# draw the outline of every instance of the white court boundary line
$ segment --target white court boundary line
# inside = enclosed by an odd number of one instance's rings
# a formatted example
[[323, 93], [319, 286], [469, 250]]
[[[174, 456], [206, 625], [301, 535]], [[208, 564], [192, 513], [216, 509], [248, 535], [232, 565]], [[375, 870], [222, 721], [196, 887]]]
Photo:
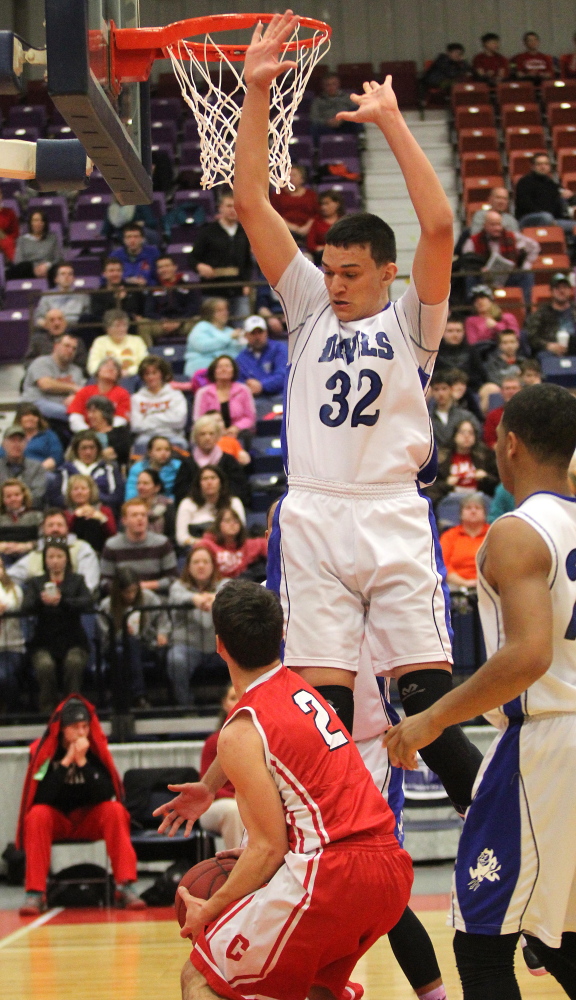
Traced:
[[63, 911], [64, 907], [57, 907], [49, 910], [35, 919], [29, 924], [16, 930], [4, 938], [0, 940], [0, 949], [1, 949], [11, 944], [32, 930], [41, 926]]

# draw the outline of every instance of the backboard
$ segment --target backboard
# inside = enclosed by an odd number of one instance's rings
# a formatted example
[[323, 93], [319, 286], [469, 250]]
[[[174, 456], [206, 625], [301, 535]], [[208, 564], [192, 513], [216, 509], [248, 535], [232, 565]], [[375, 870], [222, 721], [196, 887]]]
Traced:
[[149, 82], [126, 83], [119, 86], [112, 77], [109, 39], [111, 23], [120, 28], [139, 28], [139, 0], [45, 0], [45, 8], [48, 91], [54, 103], [97, 167], [120, 203], [124, 205], [150, 203], [152, 197]]

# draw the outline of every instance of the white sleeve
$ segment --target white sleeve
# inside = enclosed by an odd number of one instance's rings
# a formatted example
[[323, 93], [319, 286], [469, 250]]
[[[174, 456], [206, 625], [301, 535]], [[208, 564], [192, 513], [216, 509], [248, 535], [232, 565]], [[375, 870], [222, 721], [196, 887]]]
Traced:
[[76, 413], [71, 413], [69, 416], [69, 426], [73, 433], [77, 433], [83, 430], [88, 429], [88, 425], [85, 419], [82, 414]]
[[278, 296], [285, 314], [291, 349], [292, 350], [303, 325], [312, 312], [321, 307], [330, 303], [322, 272], [299, 251], [287, 267], [274, 289]]
[[431, 373], [439, 346], [445, 329], [448, 312], [448, 299], [433, 305], [427, 305], [420, 301], [412, 276], [407, 290], [394, 304], [398, 321], [418, 364], [427, 374]]
[[231, 507], [236, 513], [240, 519], [243, 525], [246, 526], [246, 518], [244, 506], [241, 500], [237, 497], [233, 496], [231, 499]]

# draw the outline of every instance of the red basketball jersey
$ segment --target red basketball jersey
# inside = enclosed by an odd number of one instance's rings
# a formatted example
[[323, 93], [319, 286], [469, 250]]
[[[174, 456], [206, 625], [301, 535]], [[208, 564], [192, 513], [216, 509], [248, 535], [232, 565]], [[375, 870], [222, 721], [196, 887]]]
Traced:
[[298, 854], [307, 853], [339, 840], [358, 834], [376, 835], [393, 834], [395, 825], [394, 815], [378, 791], [351, 738], [322, 696], [296, 673], [281, 665], [260, 677], [248, 687], [225, 726], [242, 710], [248, 710], [263, 741], [266, 762], [282, 799], [291, 852]]

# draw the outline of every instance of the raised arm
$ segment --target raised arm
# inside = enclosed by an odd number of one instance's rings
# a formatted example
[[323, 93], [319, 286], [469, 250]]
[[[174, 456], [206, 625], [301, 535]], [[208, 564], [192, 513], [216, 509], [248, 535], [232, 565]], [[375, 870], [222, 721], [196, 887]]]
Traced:
[[401, 169], [420, 224], [421, 234], [413, 262], [413, 277], [420, 300], [426, 304], [437, 304], [449, 295], [453, 248], [453, 217], [450, 205], [433, 167], [413, 136], [400, 112], [392, 86], [392, 77], [388, 75], [381, 86], [375, 81], [364, 83], [364, 95], [350, 95], [359, 108], [355, 111], [338, 113], [336, 117], [342, 120], [375, 123], [383, 133]]
[[235, 157], [234, 199], [238, 217], [247, 235], [260, 268], [271, 285], [275, 286], [297, 252], [298, 248], [285, 222], [271, 205], [269, 197], [268, 136], [270, 101], [270, 84], [280, 74], [296, 66], [294, 62], [277, 59], [284, 42], [290, 35], [297, 20], [289, 9], [284, 15], [276, 15], [263, 34], [261, 22], [256, 26], [245, 60], [245, 80], [247, 88], [238, 129]]

